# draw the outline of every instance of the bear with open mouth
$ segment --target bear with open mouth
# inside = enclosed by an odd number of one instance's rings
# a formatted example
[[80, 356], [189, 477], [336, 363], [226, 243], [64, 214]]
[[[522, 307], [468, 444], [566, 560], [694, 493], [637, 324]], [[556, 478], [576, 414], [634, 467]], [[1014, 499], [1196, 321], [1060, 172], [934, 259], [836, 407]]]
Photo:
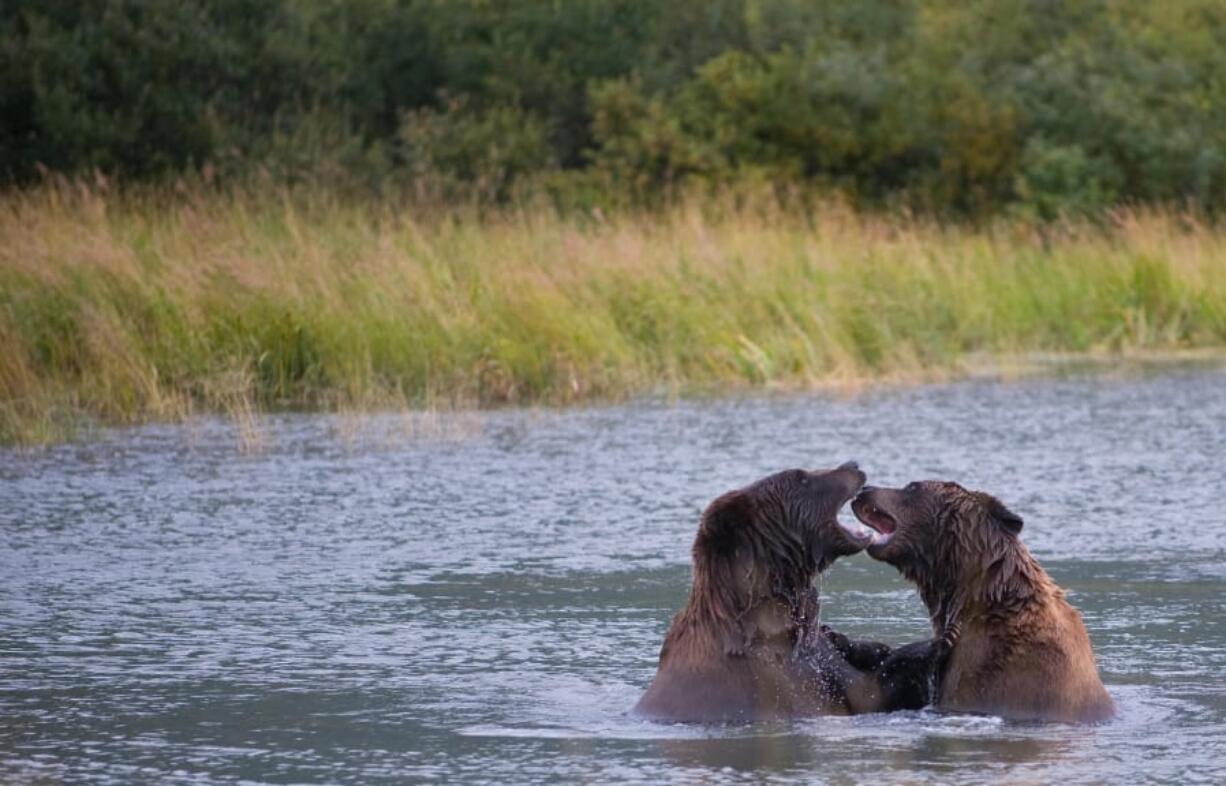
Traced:
[[1115, 708], [1099, 677], [1089, 637], [1081, 617], [1019, 539], [1023, 521], [994, 497], [946, 481], [911, 482], [904, 489], [864, 488], [851, 505], [856, 517], [878, 533], [866, 550], [871, 557], [892, 564], [918, 587], [942, 650], [937, 656], [934, 703], [938, 709], [991, 714], [1018, 720], [1089, 722], [1109, 719]]
[[644, 718], [676, 722], [733, 722], [832, 714], [845, 714], [922, 707], [929, 701], [930, 643], [923, 642], [893, 651], [881, 644], [852, 641], [818, 624], [819, 599], [811, 581], [838, 558], [860, 552], [872, 541], [871, 533], [846, 529], [837, 519], [838, 511], [861, 490], [866, 476], [851, 462], [829, 471], [789, 470], [720, 496], [703, 513], [693, 547], [693, 580], [685, 606], [674, 618], [662, 646], [656, 677], [633, 711]]

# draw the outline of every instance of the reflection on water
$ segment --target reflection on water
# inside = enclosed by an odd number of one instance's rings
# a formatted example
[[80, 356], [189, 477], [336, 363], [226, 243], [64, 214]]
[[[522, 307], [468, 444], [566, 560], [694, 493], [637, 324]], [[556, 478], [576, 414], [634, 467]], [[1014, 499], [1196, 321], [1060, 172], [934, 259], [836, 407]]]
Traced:
[[[1226, 616], [1221, 613], [1226, 564], [1225, 376], [1197, 369], [1151, 377], [962, 384], [877, 392], [850, 399], [809, 396], [432, 417], [429, 428], [406, 429], [404, 417], [283, 416], [264, 423], [265, 452], [240, 456], [232, 428], [216, 421], [115, 432], [89, 443], [0, 458], [0, 782], [537, 783], [733, 783], [1224, 782], [1226, 776]], [[626, 714], [651, 677], [663, 632], [687, 590], [689, 545], [701, 506], [720, 492], [784, 467], [833, 465], [851, 457], [883, 484], [940, 476], [992, 491], [1027, 519], [1023, 537], [1083, 612], [1120, 718], [1098, 727], [1006, 723], [996, 718], [921, 712], [735, 727], [668, 726], [641, 722]], [[913, 590], [889, 568], [859, 556], [838, 562], [822, 580], [823, 620], [853, 634], [899, 643], [925, 635], [924, 612]]]
[[662, 758], [680, 768], [730, 769], [764, 771], [785, 771], [798, 767], [811, 767], [820, 762], [820, 752], [814, 747], [812, 738], [796, 734], [774, 734], [764, 733], [756, 736], [727, 737], [720, 739], [684, 739], [660, 740], [655, 746]]
[[[755, 729], [753, 734], [701, 739], [663, 739], [655, 744], [662, 757], [679, 768], [718, 770], [728, 769], [783, 773], [801, 770], [819, 770], [833, 760], [842, 766], [852, 759], [867, 777], [895, 771], [906, 779], [931, 767], [934, 772], [968, 770], [977, 778], [985, 766], [1011, 769], [1011, 765], [1039, 760], [1055, 762], [1078, 750], [1075, 741], [1058, 737], [1012, 736], [997, 718], [939, 720], [930, 713], [903, 713], [901, 717], [887, 721], [877, 717], [847, 729], [845, 721], [808, 722], [787, 733], [770, 729]], [[905, 727], [893, 732], [890, 727], [903, 723]]]

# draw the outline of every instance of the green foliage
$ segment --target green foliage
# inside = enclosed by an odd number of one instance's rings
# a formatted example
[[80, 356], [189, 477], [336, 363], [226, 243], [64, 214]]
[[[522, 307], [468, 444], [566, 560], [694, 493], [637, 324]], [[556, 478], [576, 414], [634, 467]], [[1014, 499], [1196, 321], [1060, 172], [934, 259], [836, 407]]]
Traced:
[[546, 185], [556, 197], [590, 202], [595, 192], [651, 200], [694, 186], [745, 181], [840, 193], [864, 205], [905, 205], [941, 213], [982, 216], [1008, 206], [1044, 218], [1091, 213], [1122, 202], [1193, 203], [1214, 211], [1226, 196], [1226, 43], [1226, 10], [1215, 0], [1157, 4], [1140, 0], [976, 0], [961, 4], [922, 0], [680, 0], [664, 3], [621, 0], [336, 0], [302, 4], [286, 0], [9, 0], [0, 30], [0, 179], [26, 184], [47, 170], [72, 174], [96, 170], [129, 178], [166, 178], [199, 168], [228, 177], [259, 173], [290, 181], [307, 178], [377, 187], [433, 188], [449, 200], [505, 201], [521, 184]]
[[465, 192], [472, 191], [479, 200], [505, 201], [516, 182], [554, 168], [553, 152], [548, 141], [548, 129], [539, 118], [514, 105], [495, 105], [483, 111], [469, 111], [462, 100], [450, 101], [442, 110], [426, 108], [405, 114], [398, 137], [399, 151], [411, 175], [428, 187], [440, 191], [446, 199], [462, 199]]
[[1038, 136], [1029, 141], [1023, 154], [1017, 189], [1024, 204], [1041, 218], [1050, 219], [1065, 215], [1079, 215], [1095, 213], [1115, 200], [1120, 177], [1109, 161], [1102, 158], [1092, 159], [1080, 145], [1053, 145]]

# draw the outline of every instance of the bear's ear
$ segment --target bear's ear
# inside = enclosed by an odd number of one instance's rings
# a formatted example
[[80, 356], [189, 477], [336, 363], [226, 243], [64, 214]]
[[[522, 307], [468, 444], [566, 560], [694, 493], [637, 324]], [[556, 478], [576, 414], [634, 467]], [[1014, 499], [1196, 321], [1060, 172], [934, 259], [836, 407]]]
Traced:
[[734, 554], [752, 517], [752, 506], [748, 495], [741, 491], [734, 491], [722, 495], [710, 504], [703, 514], [700, 529], [699, 544], [708, 556], [730, 556]]
[[1023, 519], [1018, 515], [1014, 513], [996, 498], [989, 495], [984, 495], [984, 501], [988, 511], [992, 518], [1008, 532], [1013, 535], [1019, 534], [1023, 526]]

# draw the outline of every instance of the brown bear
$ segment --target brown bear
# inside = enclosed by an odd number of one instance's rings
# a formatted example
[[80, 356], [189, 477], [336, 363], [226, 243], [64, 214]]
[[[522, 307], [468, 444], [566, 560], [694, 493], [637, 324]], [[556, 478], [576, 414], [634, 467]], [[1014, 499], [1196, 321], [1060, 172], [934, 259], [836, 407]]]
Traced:
[[891, 564], [916, 585], [929, 613], [936, 638], [945, 644], [937, 657], [934, 703], [938, 709], [992, 714], [1011, 719], [1074, 722], [1102, 721], [1113, 716], [1114, 706], [1100, 679], [1090, 642], [1081, 617], [1019, 539], [1022, 519], [989, 494], [967, 490], [953, 482], [928, 481], [910, 483], [904, 489], [865, 488], [851, 505], [856, 516], [878, 533], [867, 550], [871, 557]]
[[836, 519], [839, 509], [860, 490], [866, 478], [853, 462], [829, 471], [788, 470], [717, 498], [703, 513], [693, 547], [693, 578], [687, 602], [673, 620], [662, 647], [656, 677], [633, 711], [642, 717], [673, 722], [731, 722], [873, 711], [927, 703], [927, 645], [892, 652], [884, 645], [851, 642], [817, 624], [818, 598], [811, 580], [837, 558], [863, 550], [873, 535], [845, 530]]

